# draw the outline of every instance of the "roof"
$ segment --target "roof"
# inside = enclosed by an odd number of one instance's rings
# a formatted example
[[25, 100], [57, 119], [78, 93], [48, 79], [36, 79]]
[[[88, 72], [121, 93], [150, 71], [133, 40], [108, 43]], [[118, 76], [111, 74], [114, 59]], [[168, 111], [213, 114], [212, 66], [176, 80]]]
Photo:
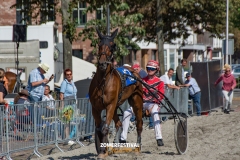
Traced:
[[191, 44], [180, 47], [180, 49], [185, 50], [201, 50], [205, 51], [206, 50], [206, 46], [204, 45], [198, 44], [194, 44], [190, 45]]
[[[72, 55], [72, 60], [73, 64], [72, 62], [73, 74], [73, 80], [74, 82], [85, 79], [90, 79], [92, 76], [92, 72], [96, 72], [96, 66], [93, 64], [86, 61], [73, 56]], [[63, 72], [61, 75], [58, 83], [55, 83], [55, 86], [60, 87], [61, 84], [63, 80]]]

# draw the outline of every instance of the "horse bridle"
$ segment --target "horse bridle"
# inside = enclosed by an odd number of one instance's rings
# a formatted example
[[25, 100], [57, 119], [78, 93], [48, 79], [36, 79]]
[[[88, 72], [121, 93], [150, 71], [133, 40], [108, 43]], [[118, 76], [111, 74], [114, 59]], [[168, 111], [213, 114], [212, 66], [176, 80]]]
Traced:
[[[97, 58], [98, 60], [98, 64], [101, 68], [102, 67], [103, 70], [107, 68], [107, 65], [112, 63], [113, 55], [114, 50], [115, 52], [116, 44], [112, 41], [114, 40], [110, 37], [105, 37], [103, 38], [102, 38], [99, 44], [99, 48], [100, 47], [104, 45], [104, 49], [103, 52], [99, 53]], [[102, 63], [99, 62], [100, 59], [102, 55], [105, 55], [107, 60]], [[106, 47], [108, 47], [109, 48], [111, 53], [110, 55], [106, 55]], [[111, 46], [111, 42], [113, 43]]]

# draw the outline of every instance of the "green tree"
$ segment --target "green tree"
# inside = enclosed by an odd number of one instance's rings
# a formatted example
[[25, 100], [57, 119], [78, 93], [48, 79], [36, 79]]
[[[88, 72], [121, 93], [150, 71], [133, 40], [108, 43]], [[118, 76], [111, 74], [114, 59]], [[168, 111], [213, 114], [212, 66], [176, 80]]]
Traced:
[[[143, 0], [123, 0], [129, 7], [122, 10], [117, 10], [115, 6], [119, 6], [119, 4], [123, 1], [119, 0], [114, 0], [114, 2], [106, 0], [105, 1], [89, 0], [84, 0], [90, 4], [90, 8], [93, 10], [97, 8], [105, 3], [110, 3], [112, 16], [118, 12], [118, 16], [126, 17], [130, 15], [141, 14], [141, 23], [135, 23], [134, 27], [139, 27], [143, 32], [145, 29], [145, 34], [137, 34], [133, 35], [139, 40], [145, 40], [145, 41], [158, 43], [159, 53], [159, 59], [161, 66], [161, 70], [164, 71], [163, 44], [166, 42], [170, 43], [177, 38], [182, 38], [182, 45], [186, 45], [184, 40], [188, 38], [190, 34], [189, 29], [193, 30], [196, 34], [202, 34], [206, 31], [212, 32], [212, 36], [221, 37], [221, 35], [225, 29], [225, 16], [226, 8], [225, 4], [221, 1], [217, 0], [200, 0], [196, 1], [192, 0], [151, 0], [147, 1]], [[84, 34], [88, 34], [88, 26], [95, 26], [100, 25], [102, 30], [105, 31], [105, 25], [104, 20], [97, 22], [96, 20], [89, 23], [85, 29], [80, 35], [81, 36]], [[119, 27], [124, 29], [124, 25], [122, 22], [120, 26], [115, 25], [115, 22], [113, 18], [111, 18], [111, 22], [112, 28]], [[86, 39], [88, 37], [92, 40], [93, 33], [85, 36]], [[126, 30], [127, 32], [131, 34], [131, 31]], [[92, 44], [97, 44], [94, 40]], [[94, 32], [94, 29], [91, 31]]]
[[145, 6], [143, 7], [134, 7], [133, 2], [131, 7], [135, 8], [129, 12], [133, 13], [137, 12], [143, 14], [144, 18], [141, 24], [146, 31], [146, 36], [143, 38], [147, 41], [152, 41], [158, 43], [159, 59], [161, 66], [161, 70], [164, 71], [163, 45], [165, 42], [170, 43], [177, 38], [182, 38], [182, 45], [186, 45], [184, 40], [188, 38], [190, 34], [189, 29], [193, 30], [196, 34], [202, 34], [206, 31], [209, 31], [213, 36], [220, 37], [223, 32], [225, 28], [225, 5], [222, 1], [216, 0], [200, 0], [196, 1], [192, 0], [151, 0], [147, 2], [139, 1], [138, 6]]
[[[110, 7], [111, 12], [110, 15], [111, 15], [110, 24], [111, 30], [119, 27], [119, 31], [117, 37], [115, 38], [115, 42], [117, 46], [117, 49], [115, 53], [114, 53], [117, 60], [119, 60], [124, 56], [129, 54], [127, 47], [131, 47], [133, 49], [140, 49], [138, 45], [134, 42], [132, 41], [132, 37], [144, 36], [145, 35], [145, 31], [140, 25], [140, 23], [143, 17], [142, 14], [137, 13], [125, 15], [124, 13], [125, 11], [130, 9], [127, 3], [119, 3], [112, 4], [111, 2]], [[97, 36], [96, 31], [96, 27], [104, 34], [106, 34], [106, 8], [104, 8], [104, 15], [103, 19], [99, 20], [100, 19], [93, 19], [87, 22], [84, 29], [79, 33], [79, 36], [84, 42], [86, 39], [90, 39], [92, 43], [90, 44], [95, 48], [92, 53], [96, 53], [96, 49], [98, 42], [99, 38]], [[102, 4], [97, 1], [94, 2], [96, 3], [90, 3], [92, 4], [88, 7], [86, 12], [89, 11], [91, 12], [101, 7]], [[89, 0], [88, 3], [90, 2]]]

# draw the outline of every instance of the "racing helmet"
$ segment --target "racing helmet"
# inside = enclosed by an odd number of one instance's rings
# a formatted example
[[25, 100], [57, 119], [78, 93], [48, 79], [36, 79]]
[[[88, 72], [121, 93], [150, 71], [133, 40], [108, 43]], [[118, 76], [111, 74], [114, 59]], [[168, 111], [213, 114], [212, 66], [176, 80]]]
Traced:
[[149, 60], [146, 67], [150, 67], [155, 68], [158, 70], [159, 70], [159, 63], [158, 62], [154, 60], [150, 60], [150, 62]]

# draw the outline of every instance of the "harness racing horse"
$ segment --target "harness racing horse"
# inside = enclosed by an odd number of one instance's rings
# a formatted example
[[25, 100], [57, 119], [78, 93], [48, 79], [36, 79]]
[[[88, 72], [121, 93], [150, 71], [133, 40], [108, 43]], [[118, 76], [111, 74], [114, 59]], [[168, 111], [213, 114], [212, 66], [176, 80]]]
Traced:
[[[128, 99], [128, 103], [131, 105], [136, 116], [137, 136], [137, 143], [141, 144], [142, 123], [142, 115], [143, 101], [142, 96], [143, 92], [141, 83], [137, 81], [135, 83], [128, 86], [124, 86], [122, 82], [124, 77], [120, 75], [118, 71], [114, 67], [112, 63], [113, 61], [113, 52], [115, 48], [114, 38], [117, 34], [118, 30], [117, 28], [110, 36], [102, 35], [98, 29], [96, 29], [98, 35], [100, 39], [98, 54], [98, 62], [97, 69], [96, 73], [93, 78], [90, 85], [89, 92], [90, 101], [92, 106], [92, 114], [94, 118], [95, 122], [95, 141], [96, 149], [98, 153], [98, 159], [104, 159], [107, 155], [107, 147], [100, 147], [100, 143], [108, 143], [108, 138], [109, 126], [113, 118], [115, 125], [117, 133], [122, 124], [117, 114], [117, 109], [124, 101]], [[133, 76], [140, 78], [140, 77], [132, 68], [128, 67], [127, 69], [132, 72]], [[101, 112], [106, 109], [106, 119], [104, 122], [101, 117]], [[120, 139], [115, 138], [114, 142], [118, 143]]]

